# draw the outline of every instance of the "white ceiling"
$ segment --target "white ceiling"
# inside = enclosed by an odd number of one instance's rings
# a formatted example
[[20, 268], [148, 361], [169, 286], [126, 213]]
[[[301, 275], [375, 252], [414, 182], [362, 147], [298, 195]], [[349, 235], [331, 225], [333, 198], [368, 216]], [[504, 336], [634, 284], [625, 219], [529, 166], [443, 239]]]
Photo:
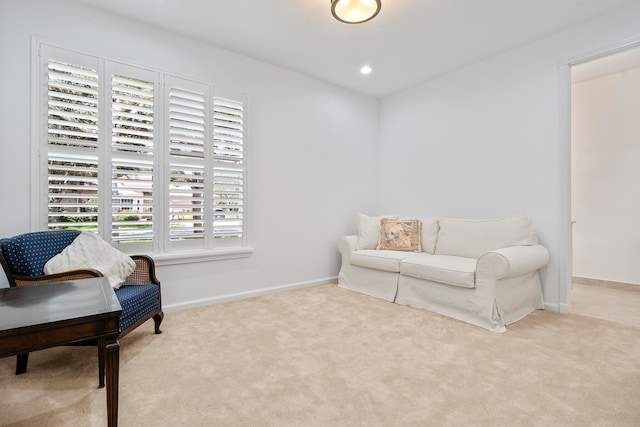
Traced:
[[[76, 1], [150, 24], [332, 83], [373, 97], [383, 97], [457, 68], [549, 35], [637, 0], [382, 0], [381, 14], [367, 23], [352, 25], [340, 23], [332, 17], [328, 0], [77, 0]], [[358, 71], [366, 63], [374, 69], [370, 75], [363, 76]]]

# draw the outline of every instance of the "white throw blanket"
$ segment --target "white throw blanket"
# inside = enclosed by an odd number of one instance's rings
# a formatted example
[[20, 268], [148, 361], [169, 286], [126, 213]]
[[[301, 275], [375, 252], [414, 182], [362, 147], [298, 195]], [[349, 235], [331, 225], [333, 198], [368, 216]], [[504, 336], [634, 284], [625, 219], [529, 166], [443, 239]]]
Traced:
[[114, 289], [118, 289], [123, 284], [125, 280], [135, 269], [135, 261], [130, 257], [114, 248], [93, 232], [82, 232], [75, 240], [60, 253], [52, 258], [44, 265], [44, 274], [54, 274], [76, 269], [88, 268], [98, 270], [107, 278]]

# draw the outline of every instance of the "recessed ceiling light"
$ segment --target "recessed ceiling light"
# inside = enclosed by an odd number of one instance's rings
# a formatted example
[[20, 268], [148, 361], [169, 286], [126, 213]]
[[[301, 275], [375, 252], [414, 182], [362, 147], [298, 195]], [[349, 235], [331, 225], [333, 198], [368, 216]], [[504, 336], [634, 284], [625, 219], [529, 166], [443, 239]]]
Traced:
[[360, 69], [361, 74], [362, 74], [366, 75], [371, 73], [372, 72], [372, 68], [370, 66], [366, 65]]

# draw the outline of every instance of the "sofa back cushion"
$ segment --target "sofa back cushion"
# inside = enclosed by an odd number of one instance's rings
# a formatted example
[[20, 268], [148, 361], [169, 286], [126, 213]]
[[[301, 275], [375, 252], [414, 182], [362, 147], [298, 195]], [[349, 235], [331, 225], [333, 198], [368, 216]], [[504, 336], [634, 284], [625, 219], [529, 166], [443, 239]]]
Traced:
[[[361, 250], [366, 249], [376, 249], [378, 245], [379, 241], [380, 223], [382, 218], [396, 219], [399, 217], [391, 215], [377, 216], [374, 217], [363, 214], [358, 214], [357, 223], [358, 221], [358, 240], [357, 249]], [[439, 222], [438, 218], [433, 217], [431, 218], [420, 218], [422, 223], [421, 230], [421, 241], [422, 251], [433, 255], [435, 253], [436, 243], [438, 238]]]
[[357, 249], [361, 250], [366, 249], [376, 249], [378, 245], [379, 240], [380, 220], [383, 218], [397, 218], [390, 216], [379, 216], [373, 217], [363, 214], [358, 214], [358, 242]]
[[435, 254], [442, 255], [451, 255], [472, 258], [478, 258], [483, 254], [490, 251], [510, 246], [533, 245], [536, 239], [531, 220], [524, 215], [500, 219], [492, 219], [484, 220], [443, 218], [439, 219], [439, 231]]
[[422, 252], [428, 253], [432, 255], [435, 254], [436, 244], [438, 237], [439, 226], [439, 222], [438, 218], [422, 218], [421, 237]]

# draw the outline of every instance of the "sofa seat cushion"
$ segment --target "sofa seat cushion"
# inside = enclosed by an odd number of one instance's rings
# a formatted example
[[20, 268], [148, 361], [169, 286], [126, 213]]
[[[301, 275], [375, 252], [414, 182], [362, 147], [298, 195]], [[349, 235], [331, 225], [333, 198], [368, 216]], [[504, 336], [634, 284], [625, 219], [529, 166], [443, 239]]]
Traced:
[[400, 273], [400, 261], [411, 256], [415, 256], [415, 253], [401, 251], [385, 250], [358, 250], [351, 253], [351, 264], [363, 267], [392, 272]]
[[438, 255], [420, 254], [404, 259], [400, 264], [400, 274], [466, 288], [475, 288], [475, 275], [477, 259], [446, 255]]

